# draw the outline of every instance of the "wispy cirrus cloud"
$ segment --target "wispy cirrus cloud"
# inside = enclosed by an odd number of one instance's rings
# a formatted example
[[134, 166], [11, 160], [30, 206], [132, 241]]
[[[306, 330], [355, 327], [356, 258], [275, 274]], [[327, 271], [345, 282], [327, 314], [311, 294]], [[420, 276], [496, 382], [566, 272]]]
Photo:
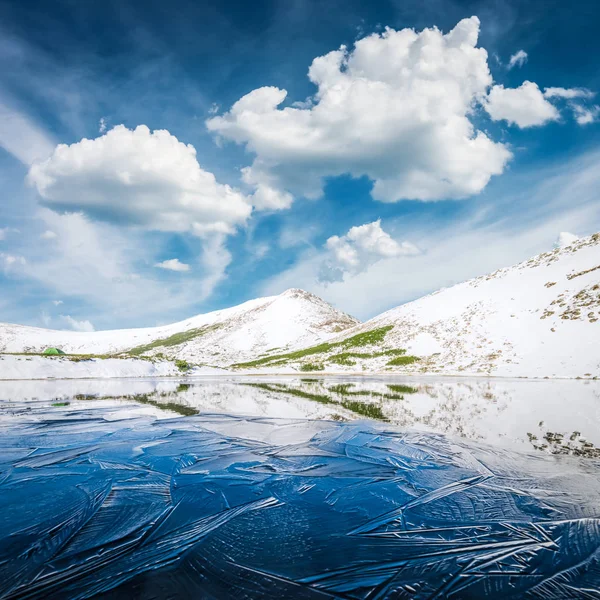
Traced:
[[521, 49], [516, 52], [515, 54], [511, 55], [507, 66], [508, 70], [510, 70], [516, 67], [522, 67], [526, 63], [528, 59], [528, 53]]
[[54, 149], [56, 143], [50, 134], [30, 117], [7, 103], [0, 96], [0, 146], [25, 165], [30, 165], [37, 160], [48, 157]]
[[596, 94], [592, 91], [586, 88], [573, 88], [551, 87], [545, 89], [544, 94], [546, 98], [566, 100], [568, 106], [571, 110], [578, 125], [588, 125], [597, 121], [600, 117], [600, 106], [589, 104], [589, 101], [594, 98]]

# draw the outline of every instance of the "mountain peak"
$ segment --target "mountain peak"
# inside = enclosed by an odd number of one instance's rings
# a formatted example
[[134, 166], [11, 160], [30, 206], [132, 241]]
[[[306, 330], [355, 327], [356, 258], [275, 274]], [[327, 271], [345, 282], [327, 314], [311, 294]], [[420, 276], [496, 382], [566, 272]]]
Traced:
[[281, 297], [297, 297], [310, 299], [318, 297], [315, 295], [300, 288], [289, 288], [280, 294]]
[[78, 354], [150, 356], [161, 355], [171, 359], [181, 359], [193, 364], [207, 364], [213, 366], [225, 366], [254, 358], [258, 355], [276, 349], [292, 350], [304, 346], [322, 342], [357, 324], [357, 320], [338, 310], [325, 301], [310, 293], [297, 288], [292, 288], [275, 297], [259, 298], [231, 308], [194, 316], [181, 322], [159, 327], [86, 333], [77, 332], [44, 330], [30, 327], [0, 324], [0, 352], [41, 352], [48, 347], [58, 347], [70, 354]]

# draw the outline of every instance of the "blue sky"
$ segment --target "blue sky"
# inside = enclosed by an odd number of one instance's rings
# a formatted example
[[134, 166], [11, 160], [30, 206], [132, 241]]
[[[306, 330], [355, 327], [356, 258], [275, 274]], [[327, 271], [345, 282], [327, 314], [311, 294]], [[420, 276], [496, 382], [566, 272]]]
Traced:
[[117, 0], [98, 3], [59, 0], [0, 1], [0, 321], [85, 330], [161, 324], [300, 286], [363, 319], [442, 287], [508, 265], [551, 248], [562, 231], [581, 236], [600, 230], [600, 71], [599, 6], [597, 2], [428, 0], [239, 2]]

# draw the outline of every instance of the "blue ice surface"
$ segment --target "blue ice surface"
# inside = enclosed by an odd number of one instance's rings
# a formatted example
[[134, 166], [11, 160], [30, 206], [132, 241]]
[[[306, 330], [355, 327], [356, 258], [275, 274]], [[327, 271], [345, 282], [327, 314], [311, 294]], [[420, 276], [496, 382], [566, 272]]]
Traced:
[[416, 431], [403, 431], [375, 422], [347, 423], [208, 415], [160, 420], [147, 416], [107, 421], [99, 410], [67, 410], [0, 421], [0, 598], [237, 598], [250, 599], [267, 598], [503, 598], [600, 598], [600, 460], [517, 453]]

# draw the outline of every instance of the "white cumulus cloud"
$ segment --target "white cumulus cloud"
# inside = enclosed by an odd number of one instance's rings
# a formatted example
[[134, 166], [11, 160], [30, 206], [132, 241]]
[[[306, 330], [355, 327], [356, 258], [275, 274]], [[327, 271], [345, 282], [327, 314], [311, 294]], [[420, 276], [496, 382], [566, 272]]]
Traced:
[[58, 236], [57, 235], [54, 231], [49, 230], [45, 230], [40, 236], [41, 239], [50, 240], [54, 239]]
[[346, 174], [369, 177], [374, 183], [372, 194], [375, 199], [386, 202], [408, 199], [431, 200], [466, 197], [481, 191], [493, 175], [501, 174], [512, 154], [505, 145], [491, 140], [485, 132], [476, 129], [470, 119], [475, 105], [483, 100], [492, 82], [485, 49], [477, 47], [479, 19], [472, 17], [463, 20], [447, 35], [434, 27], [420, 31], [387, 29], [358, 40], [352, 50], [345, 47], [314, 59], [307, 75], [318, 88], [312, 102], [280, 108], [287, 95], [285, 90], [270, 86], [256, 89], [237, 101], [227, 113], [208, 119], [207, 128], [218, 136], [247, 146], [256, 156], [252, 165], [244, 170], [243, 179], [254, 188], [254, 204], [260, 208], [280, 209], [289, 207], [294, 196], [320, 197], [325, 177]]
[[228, 185], [219, 183], [213, 174], [201, 168], [197, 160], [195, 147], [181, 142], [166, 130], [151, 131], [143, 124], [132, 130], [120, 124], [94, 140], [84, 139], [72, 145], [58, 145], [50, 157], [31, 166], [27, 181], [37, 189], [44, 205], [58, 213], [80, 213], [96, 221], [103, 221], [121, 226], [133, 226], [141, 229], [181, 233], [188, 232], [202, 239], [202, 263], [205, 268], [203, 294], [208, 295], [212, 289], [209, 284], [221, 281], [231, 258], [225, 247], [227, 236], [235, 233], [236, 228], [245, 224], [251, 213], [252, 207], [246, 196]]
[[543, 125], [551, 121], [559, 120], [560, 114], [556, 107], [546, 99], [536, 83], [525, 81], [519, 88], [505, 88], [501, 85], [492, 86], [484, 106], [493, 121], [505, 120], [522, 128]]
[[218, 183], [213, 174], [202, 169], [198, 163], [194, 147], [181, 142], [166, 130], [150, 131], [144, 124], [131, 131], [121, 124], [94, 140], [84, 139], [72, 145], [58, 145], [49, 159], [34, 164], [29, 170], [28, 181], [36, 187], [45, 205], [59, 212], [82, 212], [96, 220], [141, 226], [148, 229], [181, 232], [207, 228], [232, 233], [237, 225], [243, 224], [250, 215], [251, 207], [243, 195], [229, 186]]
[[509, 60], [508, 67], [509, 70], [515, 67], [522, 67], [526, 62], [528, 58], [528, 53], [521, 49], [511, 56]]
[[398, 242], [382, 229], [380, 220], [359, 226], [352, 227], [345, 236], [333, 236], [328, 239], [325, 245], [328, 257], [321, 267], [320, 277], [321, 281], [340, 281], [345, 273], [353, 275], [366, 271], [371, 266], [380, 260], [420, 254], [420, 250], [413, 244], [409, 242]]
[[84, 332], [91, 332], [95, 331], [93, 324], [88, 320], [77, 320], [69, 315], [60, 315], [61, 321], [70, 329], [75, 331]]
[[155, 267], [167, 270], [179, 272], [187, 272], [191, 269], [189, 265], [181, 262], [176, 258], [170, 259], [154, 264]]

